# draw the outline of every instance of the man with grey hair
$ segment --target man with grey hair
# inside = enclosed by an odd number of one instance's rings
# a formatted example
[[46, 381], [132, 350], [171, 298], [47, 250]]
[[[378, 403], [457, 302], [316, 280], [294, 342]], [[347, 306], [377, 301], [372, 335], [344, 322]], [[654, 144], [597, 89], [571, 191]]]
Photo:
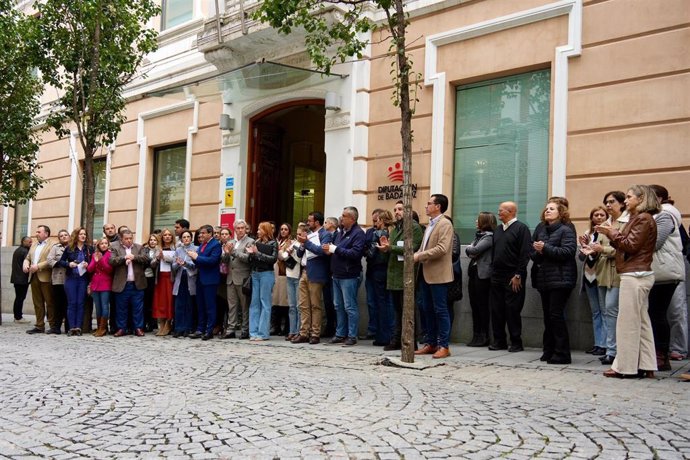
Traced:
[[333, 242], [322, 246], [324, 252], [331, 255], [331, 270], [333, 278], [333, 295], [337, 318], [336, 335], [330, 343], [341, 343], [346, 346], [351, 346], [357, 344], [359, 316], [359, 306], [357, 300], [357, 295], [362, 269], [361, 259], [364, 253], [365, 243], [365, 233], [357, 223], [358, 217], [358, 210], [353, 206], [348, 206], [343, 209], [341, 220], [342, 224], [342, 231], [336, 232]]
[[[255, 241], [248, 234], [250, 230], [249, 226], [245, 220], [239, 219], [234, 222], [235, 239], [227, 242], [223, 248], [222, 262], [228, 263], [230, 269], [227, 277], [226, 284], [228, 304], [228, 327], [223, 338], [227, 339], [236, 337], [235, 329], [240, 325], [241, 329], [240, 339], [249, 339], [249, 322], [248, 318], [249, 306], [247, 296], [241, 291], [244, 280], [250, 276], [249, 255], [245, 249]], [[241, 326], [238, 320], [241, 313]]]
[[43, 333], [45, 329], [45, 320], [47, 315], [50, 329], [56, 329], [56, 325], [51, 281], [52, 267], [48, 264], [47, 257], [52, 247], [55, 243], [50, 240], [50, 228], [46, 225], [38, 225], [36, 232], [36, 240], [31, 246], [22, 265], [23, 271], [29, 275], [29, 283], [31, 287], [32, 296], [36, 317], [35, 327], [25, 332], [29, 334]]

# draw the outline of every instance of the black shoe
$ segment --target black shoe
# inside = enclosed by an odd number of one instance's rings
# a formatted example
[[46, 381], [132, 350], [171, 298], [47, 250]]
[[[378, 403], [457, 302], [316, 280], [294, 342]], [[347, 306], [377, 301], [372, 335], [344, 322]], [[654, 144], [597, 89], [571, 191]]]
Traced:
[[353, 337], [347, 337], [343, 342], [343, 346], [353, 346], [357, 344], [357, 339]]
[[587, 350], [585, 350], [585, 353], [590, 354], [592, 354], [600, 347], [594, 346]]
[[182, 334], [181, 332], [177, 331], [173, 331], [172, 334], [171, 334], [173, 338], [179, 338]]
[[384, 346], [383, 350], [386, 351], [401, 350], [401, 344], [397, 343], [391, 343], [385, 346]]
[[339, 344], [344, 343], [345, 339], [344, 337], [335, 336], [328, 342], [331, 344]]
[[59, 329], [51, 328], [45, 331], [46, 336], [47, 335], [51, 335], [51, 334], [55, 335], [59, 335], [61, 334], [61, 330]]
[[26, 331], [27, 334], [37, 334], [44, 333], [44, 331], [45, 330], [35, 327], [34, 328]]
[[490, 345], [489, 345], [488, 349], [492, 351], [505, 350], [507, 350], [508, 349], [507, 345], [503, 344], [492, 344]]
[[241, 337], [240, 335], [240, 340], [246, 340], [250, 338], [249, 333], [247, 332], [242, 332]]
[[593, 352], [591, 354], [595, 356], [605, 356], [606, 354], [606, 348], [598, 347], [593, 347], [595, 348]]
[[194, 333], [189, 335], [189, 338], [192, 339], [197, 339], [202, 338], [203, 334], [201, 333], [203, 332], [197, 331]]
[[548, 364], [562, 365], [571, 364], [571, 359], [569, 358], [559, 358], [553, 357], [547, 361], [547, 365]]
[[524, 351], [524, 349], [522, 345], [511, 345], [508, 349], [509, 352], [520, 352]]
[[236, 337], [236, 333], [233, 331], [229, 331], [231, 332], [227, 332], [224, 336], [223, 334], [222, 339], [235, 339]]
[[600, 358], [600, 361], [602, 365], [612, 365], [614, 361], [615, 357], [608, 355], [603, 356], [605, 357]]
[[385, 346], [389, 343], [377, 341], [376, 340], [371, 344], [374, 346]]
[[213, 338], [213, 334], [211, 333], [206, 333], [208, 334], [204, 334], [202, 338], [203, 341], [207, 341]]
[[545, 362], [547, 362], [552, 359], [552, 354], [550, 353], [544, 352], [540, 358], [540, 361]]

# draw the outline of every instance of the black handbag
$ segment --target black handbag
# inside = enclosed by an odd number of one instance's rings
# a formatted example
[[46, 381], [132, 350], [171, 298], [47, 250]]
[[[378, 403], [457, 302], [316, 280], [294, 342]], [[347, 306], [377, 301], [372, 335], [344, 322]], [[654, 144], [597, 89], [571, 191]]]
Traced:
[[252, 292], [252, 280], [251, 276], [249, 276], [243, 280], [242, 287], [242, 292], [247, 296], [251, 296]]
[[293, 257], [289, 256], [284, 262], [285, 266], [290, 269], [293, 269], [297, 264], [297, 262]]

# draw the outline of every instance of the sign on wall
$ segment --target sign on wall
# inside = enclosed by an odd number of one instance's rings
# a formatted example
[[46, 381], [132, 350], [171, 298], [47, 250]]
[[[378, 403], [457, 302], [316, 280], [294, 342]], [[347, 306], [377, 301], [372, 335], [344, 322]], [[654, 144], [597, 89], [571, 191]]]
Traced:
[[[378, 201], [393, 200], [401, 200], [403, 197], [403, 190], [402, 186], [403, 182], [403, 172], [401, 162], [397, 162], [388, 168], [388, 176], [389, 184], [381, 185], [377, 186], [377, 197]], [[416, 198], [417, 184], [410, 184], [412, 189], [412, 198]]]
[[225, 207], [230, 208], [234, 206], [234, 177], [230, 176], [231, 177], [226, 177], [225, 188]]

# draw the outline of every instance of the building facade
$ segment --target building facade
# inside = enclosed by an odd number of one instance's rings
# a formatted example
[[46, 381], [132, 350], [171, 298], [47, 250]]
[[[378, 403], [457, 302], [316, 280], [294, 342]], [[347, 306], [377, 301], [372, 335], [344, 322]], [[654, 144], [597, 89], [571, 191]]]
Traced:
[[[412, 166], [413, 208], [421, 212], [430, 193], [442, 192], [451, 198], [450, 213], [463, 242], [470, 242], [478, 211], [496, 211], [499, 202], [512, 199], [520, 205], [520, 218], [534, 229], [548, 195], [565, 195], [570, 200], [572, 217], [579, 231], [586, 229], [589, 212], [609, 190], [624, 190], [631, 183], [658, 183], [667, 186], [685, 217], [690, 209], [690, 154], [690, 4], [684, 0], [420, 0], [406, 3], [410, 16], [408, 46], [418, 78]], [[385, 33], [373, 33], [365, 58], [338, 65], [329, 77], [313, 71], [299, 33], [286, 37], [250, 18], [259, 1], [166, 0], [162, 5], [162, 15], [149, 25], [160, 29], [160, 48], [146, 60], [146, 79], [136, 80], [128, 89], [127, 120], [115, 145], [103, 152], [98, 161], [97, 228], [104, 220], [133, 228], [140, 242], [154, 229], [171, 226], [175, 219], [185, 217], [195, 226], [229, 224], [236, 218], [296, 223], [314, 208], [336, 217], [345, 205], [357, 205], [364, 224], [373, 208], [392, 207], [401, 194], [399, 112], [391, 103], [393, 84], [389, 73], [391, 58]], [[60, 140], [47, 133], [39, 155], [42, 176], [50, 181], [28, 205], [3, 209], [3, 253], [39, 223], [70, 230], [81, 222], [81, 155], [75, 137]], [[591, 335], [586, 299], [571, 296], [571, 334], [584, 344]], [[531, 292], [526, 309], [526, 329], [536, 330], [534, 343], [541, 334], [539, 301]], [[464, 336], [468, 328], [462, 314], [454, 329], [455, 338]], [[374, 21], [383, 21], [382, 13], [373, 9], [368, 12]], [[328, 11], [337, 21], [338, 9]], [[469, 310], [464, 300], [459, 311]]]

